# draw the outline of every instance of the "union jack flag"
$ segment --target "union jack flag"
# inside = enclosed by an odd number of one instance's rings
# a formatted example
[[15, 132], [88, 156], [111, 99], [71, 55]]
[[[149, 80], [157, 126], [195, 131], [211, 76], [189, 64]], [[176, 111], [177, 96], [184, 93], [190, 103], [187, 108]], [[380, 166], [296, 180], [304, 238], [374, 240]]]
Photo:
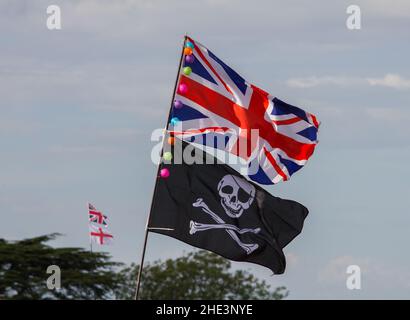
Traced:
[[[249, 83], [202, 44], [187, 36], [185, 44], [184, 61], [175, 97], [178, 108], [174, 107], [172, 111], [172, 120], [169, 127], [170, 133], [188, 142], [198, 143], [228, 152], [245, 160], [248, 166], [248, 174], [249, 178], [261, 184], [272, 184], [288, 180], [292, 174], [302, 168], [313, 153], [316, 145], [319, 122], [314, 115], [299, 108], [284, 102], [261, 89]], [[258, 130], [256, 138], [251, 135], [254, 129]]]
[[107, 226], [107, 222], [108, 220], [107, 216], [103, 215], [103, 213], [97, 210], [93, 205], [89, 203], [88, 205], [89, 209], [89, 222], [92, 223], [101, 224], [99, 225]]

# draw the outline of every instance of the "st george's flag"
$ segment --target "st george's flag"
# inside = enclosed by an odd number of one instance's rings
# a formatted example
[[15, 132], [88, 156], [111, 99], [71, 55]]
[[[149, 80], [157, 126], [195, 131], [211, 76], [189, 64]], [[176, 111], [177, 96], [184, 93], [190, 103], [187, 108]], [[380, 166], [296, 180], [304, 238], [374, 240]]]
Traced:
[[186, 148], [190, 148], [192, 158], [189, 164], [162, 163], [160, 169], [170, 170], [169, 177], [157, 180], [149, 221], [148, 230], [175, 238], [193, 246], [211, 251], [219, 255], [232, 260], [249, 262], [268, 267], [274, 274], [280, 274], [284, 272], [286, 264], [283, 248], [301, 232], [308, 210], [298, 202], [273, 196], [261, 187], [245, 178], [225, 163], [206, 164], [210, 155], [178, 139], [171, 151], [173, 159], [181, 157], [183, 153], [187, 154]]
[[108, 245], [113, 243], [113, 235], [107, 230], [109, 229], [94, 224], [90, 224], [89, 226], [90, 240], [92, 242], [101, 245]]
[[[244, 160], [248, 167], [248, 177], [255, 182], [267, 185], [289, 180], [292, 175], [303, 167], [314, 152], [315, 147], [318, 142], [317, 137], [319, 121], [315, 115], [281, 100], [274, 95], [267, 92], [250, 83], [203, 45], [187, 36], [187, 48], [189, 55], [185, 55], [179, 80], [179, 85], [175, 97], [178, 108], [173, 108], [171, 116], [172, 120], [169, 129], [173, 135], [187, 142], [210, 147], [228, 152]], [[256, 136], [251, 135], [256, 132]]]

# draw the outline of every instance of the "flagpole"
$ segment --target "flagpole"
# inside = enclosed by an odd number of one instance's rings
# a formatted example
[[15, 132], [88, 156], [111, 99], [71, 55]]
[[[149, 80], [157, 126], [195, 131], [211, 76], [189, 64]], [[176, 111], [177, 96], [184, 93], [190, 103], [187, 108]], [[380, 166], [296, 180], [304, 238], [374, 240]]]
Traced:
[[[90, 249], [90, 253], [92, 253], [92, 239], [90, 233], [90, 219], [88, 214], [88, 231], [89, 239]], [[90, 202], [87, 201], [87, 210], [89, 214], [90, 206]]]
[[[145, 231], [144, 242], [142, 251], [141, 260], [137, 277], [135, 300], [138, 300], [140, 291], [140, 285], [142, 277], [143, 265], [144, 263], [147, 244], [149, 231], [148, 227], [153, 203], [153, 199], [156, 191], [160, 170], [160, 160], [157, 167], [157, 172], [155, 184], [150, 207], [145, 227]], [[185, 32], [180, 58], [177, 75], [176, 78], [172, 97], [166, 125], [162, 145], [160, 157], [162, 158], [163, 149], [169, 123], [171, 118], [174, 101], [178, 83], [180, 75], [181, 65], [182, 67], [183, 55], [184, 49], [187, 38], [187, 34]]]

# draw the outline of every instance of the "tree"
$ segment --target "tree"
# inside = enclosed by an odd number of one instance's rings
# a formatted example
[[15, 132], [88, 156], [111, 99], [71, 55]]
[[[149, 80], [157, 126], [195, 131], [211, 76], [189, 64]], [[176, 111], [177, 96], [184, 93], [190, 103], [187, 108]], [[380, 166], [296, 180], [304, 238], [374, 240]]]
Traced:
[[[234, 272], [230, 272], [231, 266], [230, 261], [208, 251], [200, 250], [175, 259], [169, 259], [163, 262], [157, 261], [144, 267], [140, 296], [143, 299], [225, 299], [229, 300], [242, 299], [282, 299], [289, 294], [284, 287], [279, 287], [272, 291], [267, 283], [258, 279], [248, 272], [239, 270]], [[120, 272], [122, 278], [124, 282], [116, 293], [117, 298], [122, 299], [129, 299], [133, 297], [138, 266], [132, 264], [131, 267], [125, 268]]]
[[[95, 252], [90, 252], [81, 248], [53, 248], [45, 243], [56, 238], [60, 234], [51, 234], [18, 241], [9, 241], [0, 238], [0, 299], [132, 299], [135, 293], [136, 277], [138, 266], [124, 267], [122, 263], [113, 262], [107, 253]], [[282, 287], [272, 291], [265, 281], [261, 281], [246, 271], [231, 271], [231, 264], [228, 260], [207, 251], [199, 250], [178, 258], [159, 261], [144, 266], [144, 275], [141, 288], [141, 298], [146, 299], [281, 299], [287, 296], [287, 291]], [[57, 290], [51, 290], [47, 288], [46, 282], [49, 275], [45, 272], [50, 265], [57, 265], [61, 271], [61, 288]]]
[[[110, 261], [110, 256], [105, 253], [92, 253], [81, 248], [54, 248], [47, 245], [45, 243], [56, 238], [59, 234], [52, 234], [14, 242], [0, 239], [0, 299], [104, 299], [114, 297], [114, 292], [121, 282], [114, 268], [122, 264]], [[46, 285], [46, 280], [49, 276], [46, 271], [49, 265], [57, 265], [62, 271], [60, 290], [49, 290]]]

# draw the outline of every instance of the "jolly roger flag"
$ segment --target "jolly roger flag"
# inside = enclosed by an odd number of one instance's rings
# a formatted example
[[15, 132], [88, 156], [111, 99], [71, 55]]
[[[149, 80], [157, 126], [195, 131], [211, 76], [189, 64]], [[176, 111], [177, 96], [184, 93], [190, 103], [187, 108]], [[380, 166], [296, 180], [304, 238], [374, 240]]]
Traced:
[[171, 236], [193, 246], [211, 251], [230, 260], [251, 262], [267, 267], [277, 274], [283, 273], [286, 265], [285, 257], [282, 249], [295, 237], [301, 232], [308, 210], [302, 205], [296, 202], [275, 197], [257, 185], [249, 181], [236, 171], [227, 165], [222, 163], [206, 164], [206, 157], [211, 155], [183, 142], [183, 149], [176, 146], [182, 142], [178, 140], [172, 151], [173, 159], [181, 159], [185, 149], [189, 147], [196, 158], [193, 164], [171, 164], [162, 163], [160, 169], [169, 169], [169, 176], [165, 178], [158, 178], [154, 193], [153, 202], [148, 226], [149, 231]]

